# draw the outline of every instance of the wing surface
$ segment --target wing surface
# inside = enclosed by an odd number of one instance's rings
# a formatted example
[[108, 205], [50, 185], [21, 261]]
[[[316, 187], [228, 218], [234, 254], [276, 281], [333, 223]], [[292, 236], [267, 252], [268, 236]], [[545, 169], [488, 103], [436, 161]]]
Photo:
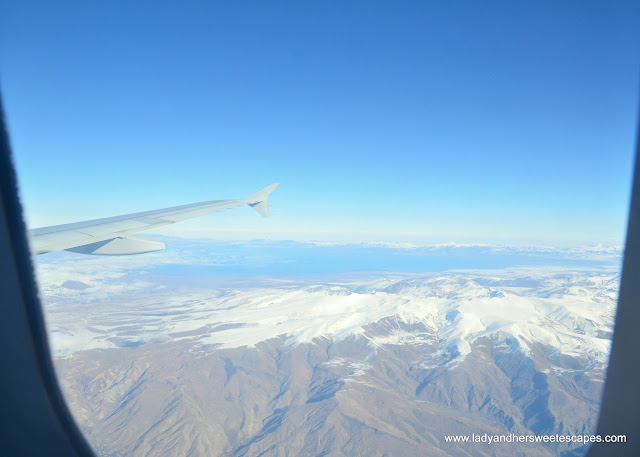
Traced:
[[216, 200], [130, 214], [68, 224], [32, 229], [29, 234], [32, 249], [36, 255], [54, 251], [67, 250], [88, 254], [114, 255], [135, 254], [164, 249], [163, 243], [135, 235], [139, 232], [162, 226], [176, 223], [188, 219], [247, 205], [251, 206], [263, 216], [269, 217], [268, 196], [279, 186], [275, 183], [244, 199], [228, 200]]

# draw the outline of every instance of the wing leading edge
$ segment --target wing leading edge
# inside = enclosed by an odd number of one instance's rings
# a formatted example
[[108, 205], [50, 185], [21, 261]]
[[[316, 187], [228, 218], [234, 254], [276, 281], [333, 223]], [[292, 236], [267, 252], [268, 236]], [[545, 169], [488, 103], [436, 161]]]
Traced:
[[86, 254], [101, 255], [125, 255], [145, 253], [164, 249], [164, 243], [136, 235], [139, 232], [182, 221], [188, 219], [247, 205], [253, 208], [264, 217], [269, 217], [268, 197], [278, 187], [279, 183], [275, 183], [244, 199], [230, 200], [216, 200], [161, 209], [68, 224], [32, 229], [29, 234], [32, 249], [35, 254], [64, 250]]

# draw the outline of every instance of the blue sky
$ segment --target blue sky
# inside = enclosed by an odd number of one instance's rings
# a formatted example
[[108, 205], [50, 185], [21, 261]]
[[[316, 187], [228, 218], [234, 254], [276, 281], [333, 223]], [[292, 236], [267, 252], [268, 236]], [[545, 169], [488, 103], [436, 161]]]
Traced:
[[243, 197], [275, 181], [282, 183], [272, 198], [272, 217], [266, 221], [247, 208], [200, 219], [163, 231], [168, 235], [339, 241], [469, 242], [555, 244], [559, 245], [622, 244], [625, 229], [638, 108], [640, 72], [640, 3], [631, 2], [64, 2], [5, 2], [0, 8], [0, 78], [28, 221], [35, 227], [213, 199]]

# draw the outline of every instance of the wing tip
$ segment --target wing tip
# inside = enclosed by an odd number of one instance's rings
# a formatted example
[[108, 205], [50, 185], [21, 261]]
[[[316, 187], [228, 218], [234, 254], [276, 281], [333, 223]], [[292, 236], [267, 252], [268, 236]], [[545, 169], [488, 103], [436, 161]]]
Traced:
[[247, 198], [247, 204], [256, 210], [261, 216], [265, 217], [269, 217], [270, 213], [268, 199], [270, 195], [281, 183], [276, 182], [253, 194]]

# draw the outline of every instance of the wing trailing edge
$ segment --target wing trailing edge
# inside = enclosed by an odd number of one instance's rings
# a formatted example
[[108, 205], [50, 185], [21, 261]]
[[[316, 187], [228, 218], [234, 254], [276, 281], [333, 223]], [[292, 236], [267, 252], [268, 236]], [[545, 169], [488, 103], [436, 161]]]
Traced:
[[119, 237], [111, 239], [67, 249], [67, 251], [84, 254], [99, 255], [132, 255], [164, 250], [166, 245], [162, 242], [144, 237], [135, 235], [127, 237]]

